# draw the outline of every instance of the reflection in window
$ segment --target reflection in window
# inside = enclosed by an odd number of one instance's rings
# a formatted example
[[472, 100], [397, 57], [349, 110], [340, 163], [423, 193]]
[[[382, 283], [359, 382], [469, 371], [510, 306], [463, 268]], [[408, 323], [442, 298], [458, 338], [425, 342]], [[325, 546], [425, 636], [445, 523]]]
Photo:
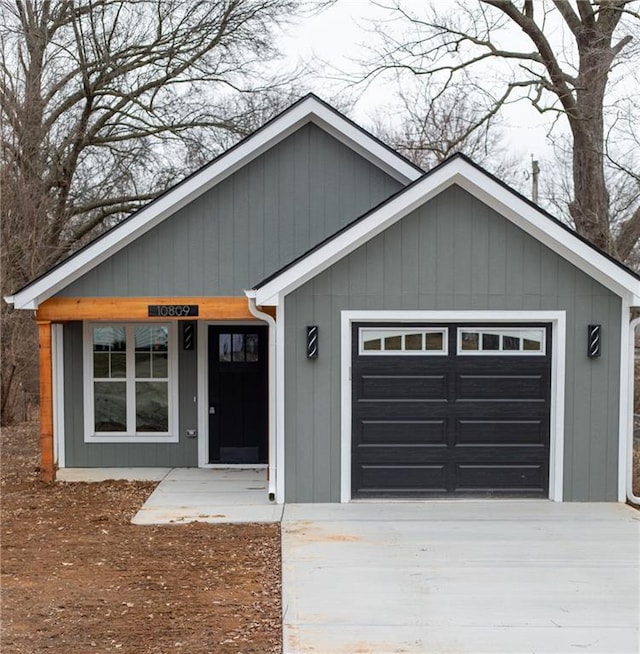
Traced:
[[94, 428], [96, 432], [127, 432], [127, 413], [126, 382], [96, 382], [94, 384]]
[[482, 333], [482, 351], [493, 350], [500, 350], [500, 334], [494, 333]]
[[258, 333], [234, 333], [232, 334], [226, 333], [224, 334], [219, 334], [219, 362], [227, 363], [230, 362], [257, 362], [259, 358], [258, 350], [259, 344]]
[[461, 338], [462, 350], [471, 351], [475, 351], [479, 350], [479, 334], [471, 332], [462, 332]]
[[246, 362], [258, 362], [258, 334], [251, 333], [246, 335], [245, 345], [246, 347]]
[[93, 374], [94, 378], [110, 379], [113, 378], [122, 378], [126, 376], [126, 339], [124, 327], [108, 326], [110, 327], [97, 327], [93, 328]]
[[231, 334], [219, 334], [219, 362], [227, 362], [231, 361]]
[[390, 336], [385, 338], [384, 343], [384, 347], [385, 351], [398, 351], [402, 350], [402, 335], [396, 335]]
[[136, 327], [135, 332], [135, 352], [136, 378], [166, 378], [168, 375], [168, 329], [163, 326], [151, 326], [149, 327]]
[[167, 382], [136, 382], [136, 431], [141, 432], [164, 432], [168, 431], [168, 386]]
[[419, 351], [423, 349], [423, 341], [424, 335], [421, 333], [412, 333], [410, 334], [406, 334], [404, 338], [405, 342], [405, 350]]
[[235, 362], [245, 362], [245, 357], [244, 334], [233, 334], [232, 339], [232, 360]]

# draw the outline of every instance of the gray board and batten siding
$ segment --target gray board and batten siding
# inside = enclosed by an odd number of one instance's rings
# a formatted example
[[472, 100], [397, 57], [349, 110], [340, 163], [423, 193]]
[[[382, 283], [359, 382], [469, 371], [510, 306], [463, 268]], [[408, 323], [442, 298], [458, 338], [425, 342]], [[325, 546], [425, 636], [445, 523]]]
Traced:
[[[105, 261], [57, 294], [68, 297], [210, 296], [244, 296], [243, 290], [280, 268], [400, 189], [402, 185], [313, 124], [308, 124]], [[70, 467], [126, 466], [197, 466], [197, 440], [185, 438], [185, 429], [197, 427], [196, 407], [192, 397], [197, 394], [196, 351], [179, 350], [180, 443], [84, 443], [82, 385], [82, 327], [80, 323], [69, 323], [64, 326], [65, 388], [65, 433], [66, 465]]]
[[400, 183], [313, 124], [307, 124], [151, 230], [59, 292], [58, 296], [79, 297], [195, 296], [243, 296], [243, 291], [284, 266], [402, 188]]
[[[286, 473], [285, 502], [340, 502], [341, 465], [341, 383], [341, 310], [494, 310], [567, 311], [563, 493], [566, 501], [617, 501], [618, 448], [619, 370], [621, 298], [460, 188], [454, 185], [285, 297], [285, 451]], [[603, 348], [600, 359], [587, 358], [587, 324], [602, 324]], [[306, 358], [305, 325], [319, 325], [319, 357], [313, 361]]]

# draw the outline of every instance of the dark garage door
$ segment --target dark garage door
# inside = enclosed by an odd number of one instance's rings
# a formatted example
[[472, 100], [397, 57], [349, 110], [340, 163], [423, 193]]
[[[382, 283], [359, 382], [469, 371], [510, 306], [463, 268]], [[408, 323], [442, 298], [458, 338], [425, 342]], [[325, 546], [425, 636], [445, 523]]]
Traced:
[[352, 498], [400, 498], [454, 496], [548, 497], [549, 465], [551, 351], [551, 325], [484, 325], [474, 324], [422, 325], [382, 325], [360, 324], [353, 327], [352, 406]]

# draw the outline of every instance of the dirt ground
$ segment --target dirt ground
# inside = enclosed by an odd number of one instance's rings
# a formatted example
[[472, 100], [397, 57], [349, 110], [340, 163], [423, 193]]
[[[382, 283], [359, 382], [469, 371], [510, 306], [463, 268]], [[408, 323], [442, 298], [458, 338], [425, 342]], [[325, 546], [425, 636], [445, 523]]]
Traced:
[[0, 650], [7, 654], [119, 652], [136, 654], [182, 652], [192, 654], [253, 652], [263, 654], [281, 651], [280, 542], [279, 525], [213, 525], [199, 524], [159, 527], [132, 526], [129, 521], [156, 485], [148, 482], [61, 483], [43, 484], [38, 480], [36, 423], [2, 430], [1, 471], [1, 584], [2, 602]]

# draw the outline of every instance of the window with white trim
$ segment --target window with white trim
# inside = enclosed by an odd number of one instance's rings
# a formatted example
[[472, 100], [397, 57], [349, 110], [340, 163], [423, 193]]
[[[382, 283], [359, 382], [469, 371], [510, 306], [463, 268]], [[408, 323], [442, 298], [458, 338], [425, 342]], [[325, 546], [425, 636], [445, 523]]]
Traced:
[[177, 426], [173, 422], [177, 418], [176, 349], [175, 324], [148, 323], [144, 324], [94, 324], [85, 326], [85, 440], [108, 442], [176, 442], [178, 438]]
[[494, 328], [489, 327], [477, 328], [458, 327], [457, 351], [458, 355], [545, 355], [545, 329], [532, 327]]
[[359, 328], [359, 355], [438, 355], [447, 354], [447, 330], [438, 328], [395, 328], [374, 327], [370, 328]]

